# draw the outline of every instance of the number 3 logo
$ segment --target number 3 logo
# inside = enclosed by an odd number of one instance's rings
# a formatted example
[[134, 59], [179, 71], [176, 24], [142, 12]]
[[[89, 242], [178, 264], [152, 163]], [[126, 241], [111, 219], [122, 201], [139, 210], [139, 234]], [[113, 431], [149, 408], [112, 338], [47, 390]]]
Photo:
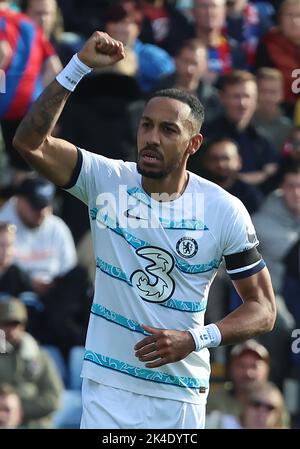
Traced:
[[[132, 284], [142, 299], [146, 301], [159, 303], [164, 302], [172, 296], [175, 288], [175, 283], [170, 274], [173, 269], [175, 264], [172, 255], [158, 247], [148, 246], [136, 250], [136, 254], [152, 262], [151, 264], [147, 265], [145, 269], [147, 271], [139, 270], [133, 272], [130, 279]], [[155, 282], [151, 283], [150, 279], [147, 273], [148, 273], [155, 278]]]

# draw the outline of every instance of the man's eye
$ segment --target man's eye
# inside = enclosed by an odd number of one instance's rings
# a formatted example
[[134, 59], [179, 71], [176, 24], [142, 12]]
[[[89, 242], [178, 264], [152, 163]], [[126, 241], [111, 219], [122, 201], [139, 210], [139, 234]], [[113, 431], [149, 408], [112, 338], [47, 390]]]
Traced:
[[168, 126], [166, 126], [165, 125], [164, 130], [169, 133], [174, 133], [175, 132], [174, 129]]

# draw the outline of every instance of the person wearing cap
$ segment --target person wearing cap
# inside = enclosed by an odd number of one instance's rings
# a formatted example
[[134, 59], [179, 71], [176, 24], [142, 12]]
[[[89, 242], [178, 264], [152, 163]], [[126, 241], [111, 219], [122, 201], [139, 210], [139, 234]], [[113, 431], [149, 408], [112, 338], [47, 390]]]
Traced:
[[207, 412], [208, 414], [216, 410], [225, 414], [229, 414], [239, 416], [246, 398], [250, 389], [255, 383], [264, 382], [268, 380], [270, 369], [270, 359], [268, 350], [254, 339], [251, 339], [243, 343], [234, 346], [230, 354], [229, 369], [229, 375], [230, 381], [225, 382], [223, 386], [210, 393], [207, 405]]
[[0, 221], [14, 224], [17, 230], [16, 235], [15, 252], [14, 261], [20, 267], [30, 276], [38, 293], [45, 293], [49, 285], [55, 277], [63, 275], [72, 269], [76, 264], [77, 259], [76, 254], [75, 245], [70, 231], [66, 224], [58, 217], [53, 214], [52, 203], [55, 191], [54, 185], [41, 177], [33, 176], [25, 179], [20, 185], [16, 195], [6, 202], [0, 210]]
[[47, 428], [51, 426], [51, 418], [54, 411], [58, 408], [62, 389], [62, 383], [53, 363], [48, 356], [39, 346], [36, 340], [29, 334], [25, 330], [27, 319], [27, 313], [26, 308], [23, 303], [16, 298], [10, 297], [0, 299], [0, 329], [4, 331], [6, 342], [5, 352], [0, 353], [0, 383], [9, 383], [15, 388], [20, 397], [23, 410], [23, 414], [22, 426], [29, 428]]
[[[272, 330], [276, 316], [276, 306], [269, 273], [258, 250], [254, 227], [244, 205], [220, 187], [186, 170], [187, 161], [201, 147], [203, 136], [200, 131], [205, 114], [199, 99], [186, 91], [170, 89], [155, 93], [147, 102], [140, 121], [137, 136], [138, 163], [106, 158], [80, 148], [65, 140], [55, 138], [51, 133], [69, 96], [84, 75], [95, 69], [112, 65], [125, 57], [124, 45], [104, 32], [96, 31], [35, 104], [20, 126], [14, 139], [15, 147], [31, 165], [88, 206], [97, 268], [94, 297], [90, 317], [82, 372], [83, 382], [82, 390], [83, 406], [81, 428], [191, 428], [202, 429], [205, 425], [205, 408], [209, 387], [210, 366], [208, 348], [235, 343]], [[224, 257], [228, 273], [244, 302], [236, 310], [215, 323], [204, 324], [209, 288]]]

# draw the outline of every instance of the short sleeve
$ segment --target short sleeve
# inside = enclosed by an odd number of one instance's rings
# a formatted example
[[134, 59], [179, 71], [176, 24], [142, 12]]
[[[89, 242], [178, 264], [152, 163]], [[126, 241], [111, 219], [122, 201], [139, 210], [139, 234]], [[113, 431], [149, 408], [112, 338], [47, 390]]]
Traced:
[[77, 147], [77, 154], [78, 152], [77, 162], [70, 181], [67, 185], [63, 186], [64, 189], [87, 205], [88, 205], [91, 199], [95, 199], [97, 195], [101, 193], [109, 187], [113, 174], [117, 172], [119, 161], [110, 159], [105, 157], [85, 150]]

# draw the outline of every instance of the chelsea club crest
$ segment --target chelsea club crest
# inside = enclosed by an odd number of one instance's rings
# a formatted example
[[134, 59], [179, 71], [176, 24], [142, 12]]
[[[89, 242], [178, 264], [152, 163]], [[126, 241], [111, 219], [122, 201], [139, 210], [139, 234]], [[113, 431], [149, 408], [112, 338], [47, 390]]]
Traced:
[[176, 250], [179, 255], [185, 258], [190, 258], [194, 256], [195, 256], [198, 251], [198, 245], [195, 239], [194, 239], [190, 237], [183, 237], [177, 242], [176, 246]]

